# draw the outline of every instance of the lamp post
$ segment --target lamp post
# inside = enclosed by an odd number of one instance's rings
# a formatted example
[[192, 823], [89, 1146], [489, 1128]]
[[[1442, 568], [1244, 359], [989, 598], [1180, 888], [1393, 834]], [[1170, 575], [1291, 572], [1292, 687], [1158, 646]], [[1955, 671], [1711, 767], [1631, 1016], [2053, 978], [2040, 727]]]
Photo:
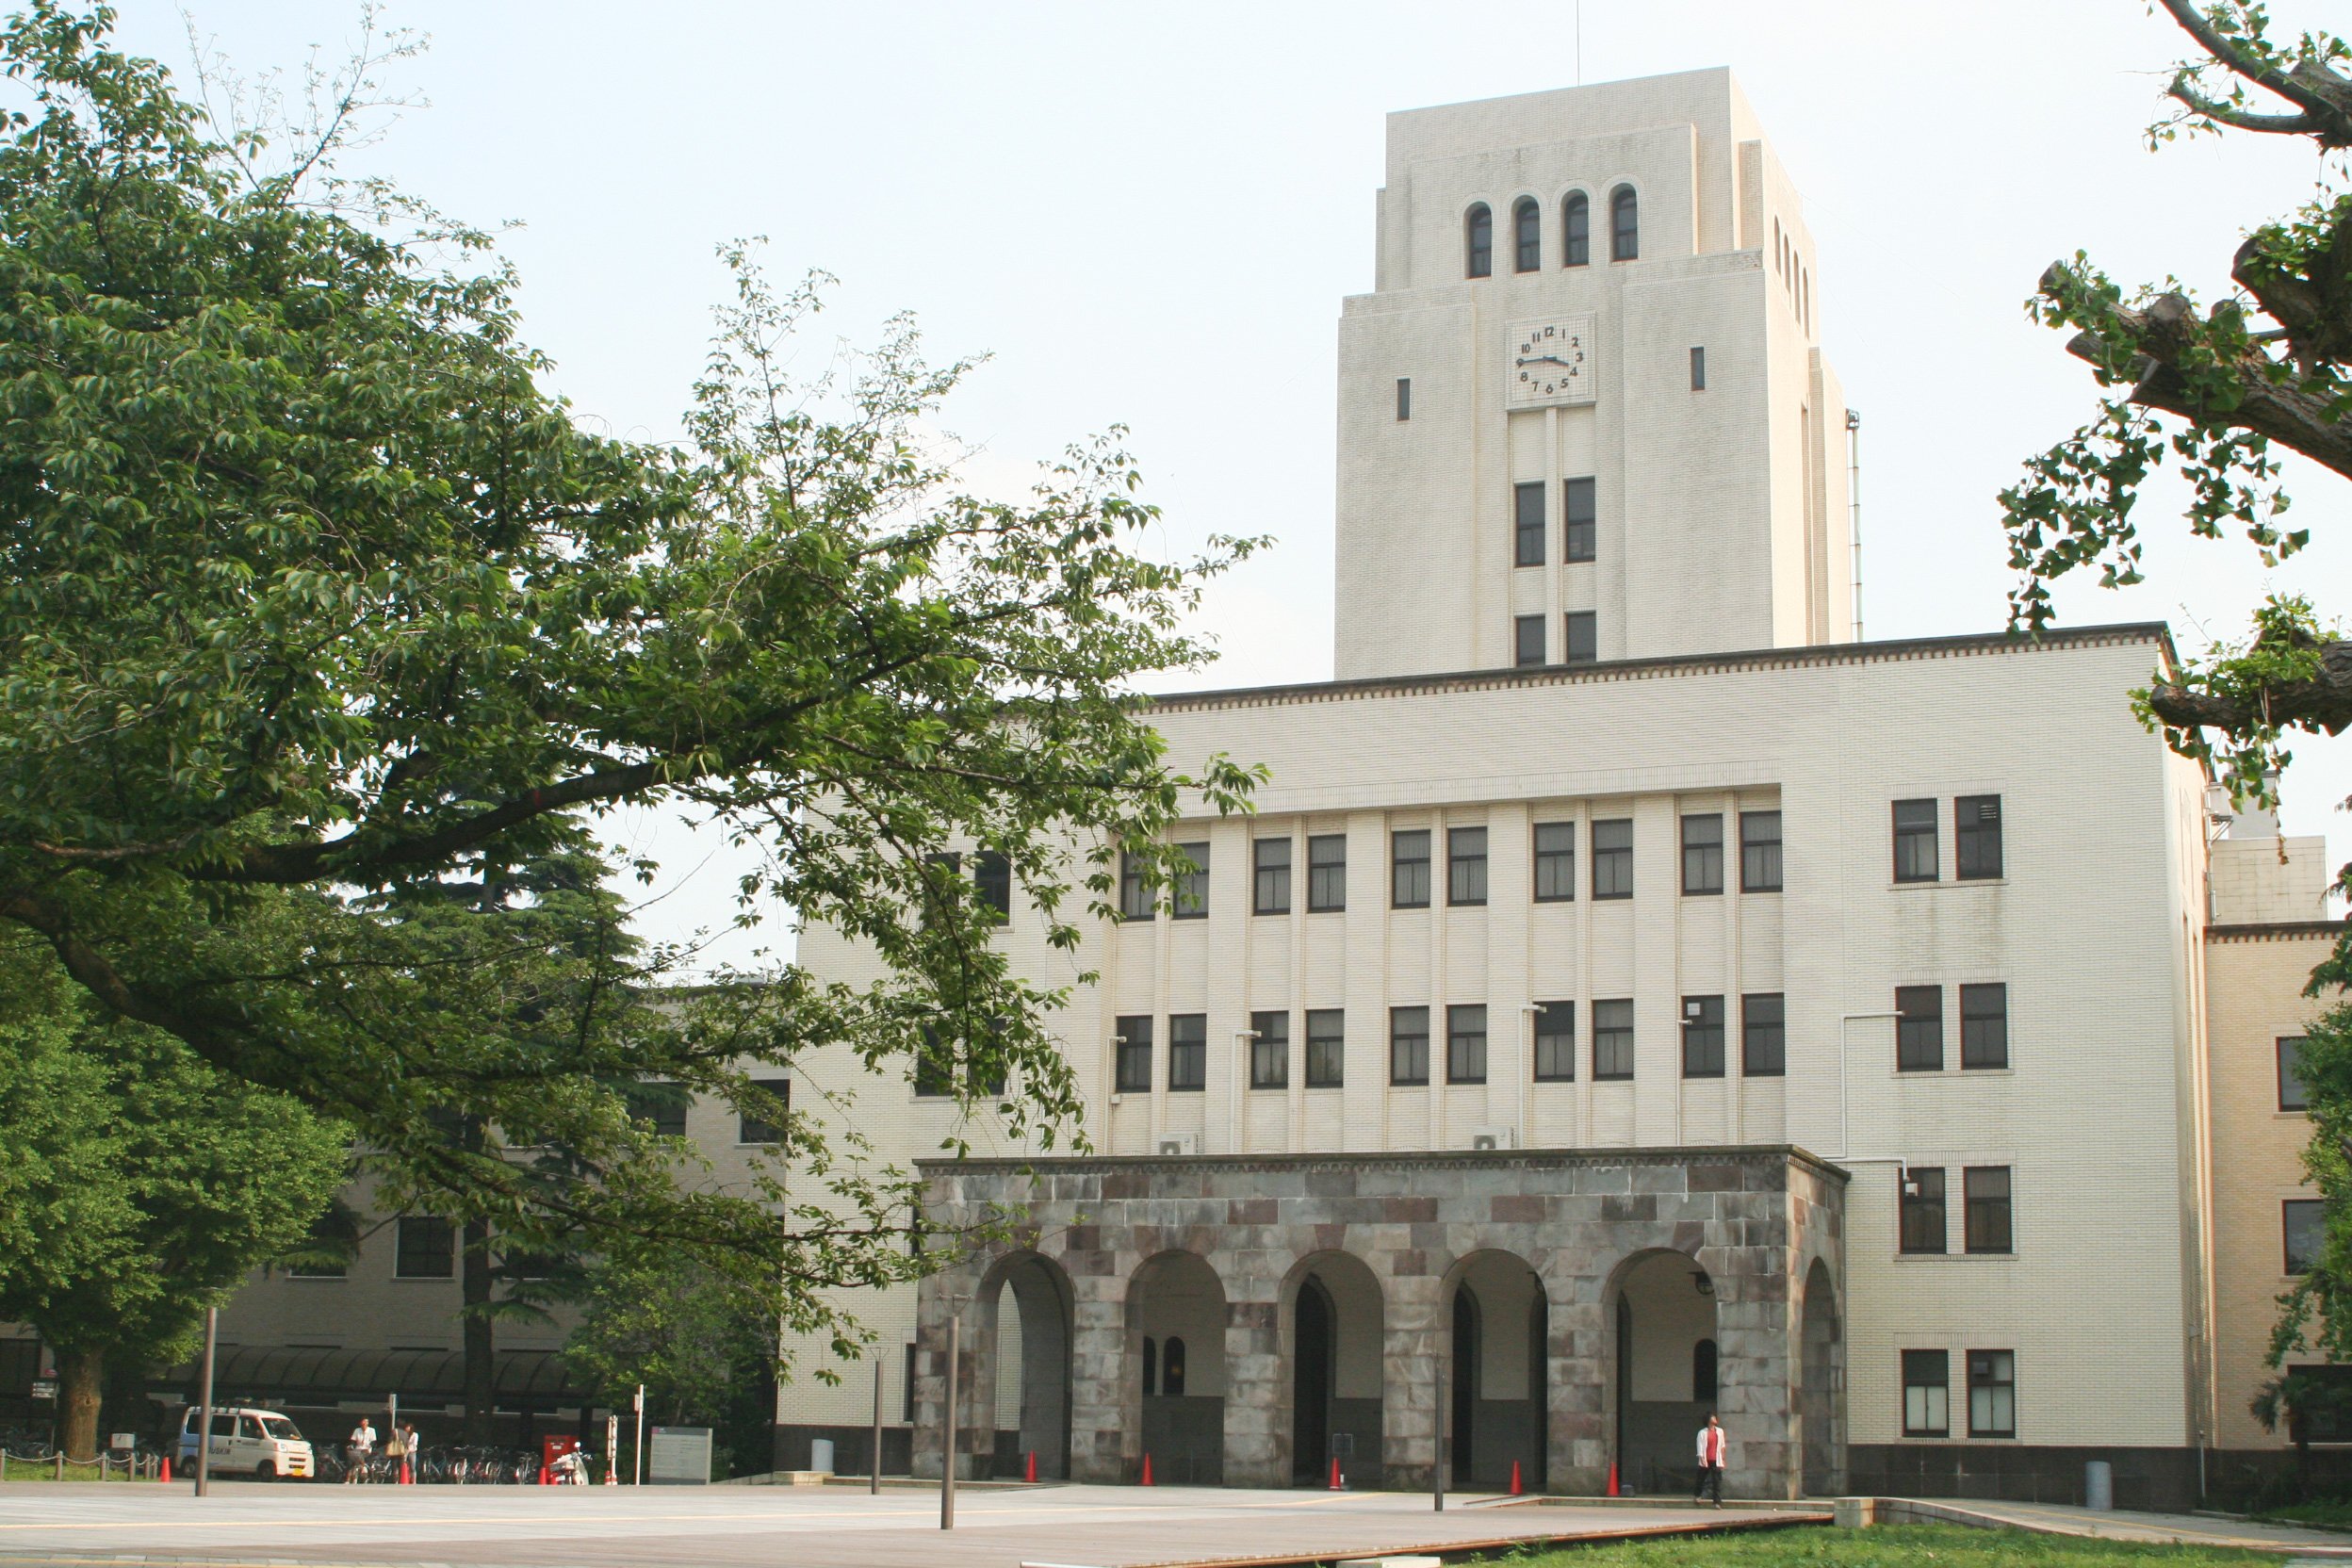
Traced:
[[194, 1492], [197, 1496], [208, 1495], [208, 1460], [213, 1411], [218, 1317], [218, 1307], [208, 1307], [205, 1312], [201, 1370], [200, 1411]]
[[953, 1530], [955, 1519], [955, 1477], [957, 1445], [958, 1368], [960, 1330], [960, 1306], [965, 1298], [951, 1296], [947, 1298], [949, 1314], [947, 1365], [945, 1385], [946, 1400], [940, 1510], [940, 1529]]
[[875, 1358], [869, 1493], [878, 1495], [882, 1462], [883, 1416], [883, 1396], [885, 1375], [885, 1352], [877, 1346]]
[[1432, 1380], [1433, 1398], [1432, 1478], [1433, 1511], [1443, 1512], [1445, 1509], [1446, 1425], [1446, 1421], [1445, 1333], [1447, 1326], [1444, 1320], [1446, 1315], [1441, 1305], [1436, 1352], [1433, 1357]]
[[642, 1486], [644, 1479], [644, 1418], [645, 1399], [645, 1384], [639, 1383], [636, 1388], [633, 1399], [635, 1431], [633, 1456], [633, 1474], [632, 1484]]

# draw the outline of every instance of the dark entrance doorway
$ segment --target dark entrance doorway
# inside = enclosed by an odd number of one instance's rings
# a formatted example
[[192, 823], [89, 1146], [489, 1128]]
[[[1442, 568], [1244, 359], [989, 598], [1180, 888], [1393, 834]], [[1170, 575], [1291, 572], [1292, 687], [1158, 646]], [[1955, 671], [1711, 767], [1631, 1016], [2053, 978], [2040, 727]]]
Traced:
[[1452, 1485], [1467, 1485], [1475, 1473], [1476, 1416], [1480, 1371], [1480, 1325], [1477, 1301], [1466, 1287], [1456, 1289], [1452, 1310], [1449, 1448]]
[[1319, 1279], [1312, 1274], [1303, 1282], [1298, 1295], [1294, 1374], [1293, 1481], [1299, 1484], [1324, 1484], [1331, 1434], [1331, 1403], [1333, 1393], [1336, 1314], [1329, 1293]]

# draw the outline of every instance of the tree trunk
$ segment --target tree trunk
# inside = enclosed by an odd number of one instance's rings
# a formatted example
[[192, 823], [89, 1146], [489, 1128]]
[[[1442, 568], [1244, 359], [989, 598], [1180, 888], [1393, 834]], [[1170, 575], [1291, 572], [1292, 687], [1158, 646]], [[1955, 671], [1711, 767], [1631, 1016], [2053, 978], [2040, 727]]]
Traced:
[[95, 1460], [105, 1361], [103, 1349], [58, 1350], [60, 1446], [70, 1460], [84, 1461]]
[[495, 1405], [494, 1323], [488, 1312], [492, 1298], [491, 1228], [486, 1218], [466, 1221], [461, 1261], [464, 1409], [463, 1442], [473, 1446], [492, 1443]]

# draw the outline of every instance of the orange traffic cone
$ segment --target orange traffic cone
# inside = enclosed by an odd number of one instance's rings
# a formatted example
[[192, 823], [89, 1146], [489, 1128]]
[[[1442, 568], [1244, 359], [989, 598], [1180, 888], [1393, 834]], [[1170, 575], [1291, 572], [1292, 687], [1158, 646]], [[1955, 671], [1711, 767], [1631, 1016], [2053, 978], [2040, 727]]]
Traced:
[[1143, 1457], [1140, 1485], [1148, 1487], [1153, 1485], [1152, 1458], [1147, 1450]]
[[410, 1460], [406, 1454], [402, 1455], [399, 1475], [399, 1484], [405, 1485], [413, 1484], [413, 1476]]
[[1510, 1486], [1510, 1495], [1516, 1496], [1521, 1495], [1523, 1492], [1520, 1462], [1512, 1461]]
[[543, 1462], [538, 1474], [538, 1483], [544, 1486], [552, 1484], [548, 1468]]
[[1335, 1492], [1344, 1490], [1342, 1473], [1338, 1458], [1334, 1455], [1331, 1460], [1328, 1490]]
[[164, 1455], [160, 1461], [160, 1466], [158, 1478], [160, 1482], [168, 1484], [172, 1479], [172, 1464], [170, 1455]]
[[1034, 1484], [1037, 1479], [1037, 1455], [1035, 1449], [1027, 1452], [1024, 1473], [1024, 1481]]
[[1608, 1478], [1607, 1495], [1613, 1497], [1620, 1495], [1619, 1475], [1617, 1463], [1613, 1461], [1609, 1466]]

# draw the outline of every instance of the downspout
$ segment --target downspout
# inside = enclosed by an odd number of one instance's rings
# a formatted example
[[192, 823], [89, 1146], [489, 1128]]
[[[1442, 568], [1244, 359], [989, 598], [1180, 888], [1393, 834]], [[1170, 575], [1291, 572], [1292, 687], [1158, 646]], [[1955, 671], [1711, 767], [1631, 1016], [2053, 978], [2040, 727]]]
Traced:
[[1845, 416], [1848, 436], [1850, 534], [1850, 555], [1852, 584], [1853, 639], [1857, 643], [1864, 640], [1862, 598], [1862, 565], [1861, 505], [1859, 490], [1859, 459], [1861, 416], [1857, 411], [1848, 408]]

